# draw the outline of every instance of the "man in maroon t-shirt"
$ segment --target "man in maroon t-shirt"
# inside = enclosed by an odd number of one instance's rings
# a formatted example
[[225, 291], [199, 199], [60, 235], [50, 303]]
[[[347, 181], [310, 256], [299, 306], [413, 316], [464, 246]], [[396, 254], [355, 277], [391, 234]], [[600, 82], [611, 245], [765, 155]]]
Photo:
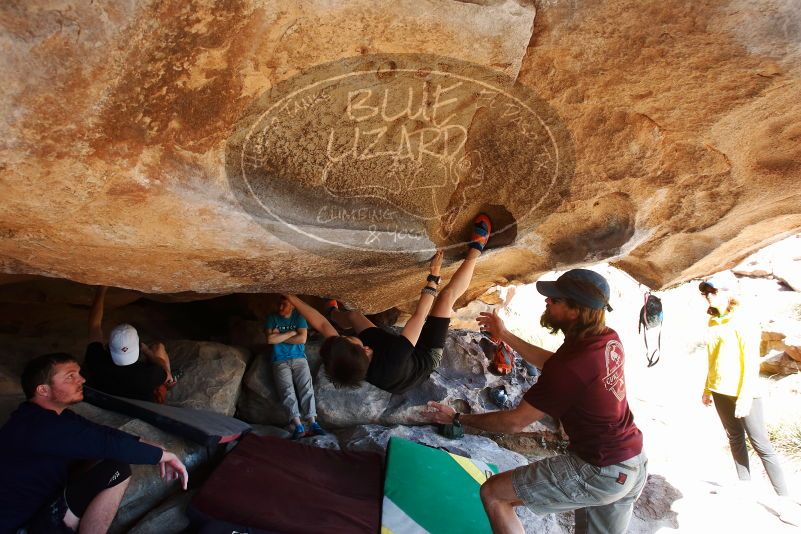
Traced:
[[496, 313], [482, 313], [478, 319], [482, 330], [511, 345], [522, 357], [542, 370], [539, 380], [524, 396], [518, 407], [512, 410], [480, 414], [460, 414], [446, 405], [431, 401], [425, 417], [440, 424], [455, 421], [490, 432], [515, 433], [548, 414], [561, 422], [571, 441], [566, 454], [548, 458], [492, 477], [481, 487], [481, 497], [495, 533], [525, 532], [513, 508], [522, 504], [538, 514], [576, 510], [576, 534], [593, 532], [613, 534], [626, 532], [636, 500], [644, 487], [647, 476], [647, 460], [642, 451], [642, 434], [636, 426], [626, 399], [623, 348], [616, 332], [605, 326], [605, 311], [609, 309], [609, 284], [600, 274], [586, 269], [572, 269], [553, 282], [537, 282], [537, 290], [548, 298], [540, 323], [554, 332], [563, 331], [566, 341], [554, 353], [528, 343], [509, 332]]

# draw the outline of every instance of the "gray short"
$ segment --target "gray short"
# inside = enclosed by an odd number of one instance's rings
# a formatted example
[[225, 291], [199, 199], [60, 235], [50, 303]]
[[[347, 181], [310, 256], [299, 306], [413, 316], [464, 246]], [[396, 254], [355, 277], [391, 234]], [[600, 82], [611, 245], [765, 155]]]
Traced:
[[529, 509], [538, 514], [561, 512], [576, 510], [576, 534], [590, 533], [621, 534], [626, 532], [632, 513], [634, 504], [644, 487], [647, 477], [647, 459], [644, 453], [610, 466], [599, 467], [584, 461], [573, 453], [551, 457], [516, 469], [512, 473], [512, 482], [516, 495]]

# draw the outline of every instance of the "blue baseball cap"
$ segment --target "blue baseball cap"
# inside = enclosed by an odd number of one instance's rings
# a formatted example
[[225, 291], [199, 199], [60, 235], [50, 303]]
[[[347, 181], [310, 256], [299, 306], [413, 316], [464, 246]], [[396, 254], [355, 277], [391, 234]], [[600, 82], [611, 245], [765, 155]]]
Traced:
[[569, 299], [582, 306], [594, 309], [606, 308], [610, 312], [613, 308], [609, 305], [610, 289], [607, 280], [601, 275], [591, 270], [585, 269], [573, 269], [566, 272], [554, 281], [537, 281], [536, 286], [539, 293], [547, 297]]

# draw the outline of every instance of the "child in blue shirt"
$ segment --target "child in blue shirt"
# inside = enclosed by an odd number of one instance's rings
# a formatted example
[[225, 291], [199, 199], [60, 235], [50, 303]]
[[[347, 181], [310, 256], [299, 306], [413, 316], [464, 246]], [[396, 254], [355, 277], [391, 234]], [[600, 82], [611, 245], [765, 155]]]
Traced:
[[306, 429], [301, 420], [301, 409], [310, 423], [309, 432], [318, 436], [326, 433], [316, 420], [316, 411], [312, 379], [305, 353], [308, 325], [304, 318], [286, 297], [282, 297], [277, 314], [269, 314], [264, 325], [267, 341], [273, 348], [272, 354], [273, 374], [279, 395], [294, 428], [292, 439], [298, 439], [306, 434]]

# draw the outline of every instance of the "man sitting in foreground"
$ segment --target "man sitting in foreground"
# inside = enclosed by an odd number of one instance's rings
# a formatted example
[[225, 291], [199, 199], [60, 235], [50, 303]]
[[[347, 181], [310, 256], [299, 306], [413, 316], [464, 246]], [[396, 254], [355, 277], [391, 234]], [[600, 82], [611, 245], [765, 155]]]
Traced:
[[163, 344], [157, 343], [150, 346], [140, 342], [136, 329], [128, 324], [120, 324], [112, 330], [107, 348], [103, 345], [104, 339], [102, 324], [106, 287], [98, 287], [89, 317], [89, 343], [87, 347], [84, 365], [89, 386], [109, 394], [146, 401], [165, 403], [167, 388], [174, 386], [175, 382], [171, 370], [169, 357]]
[[469, 286], [477, 260], [487, 243], [491, 230], [490, 219], [482, 213], [474, 221], [474, 228], [466, 257], [449, 282], [437, 296], [443, 252], [438, 250], [431, 262], [429, 275], [416, 309], [399, 335], [381, 330], [361, 313], [353, 311], [339, 311], [336, 302], [332, 300], [331, 318], [345, 329], [353, 328], [356, 336], [343, 336], [316, 310], [293, 295], [288, 296], [289, 300], [306, 319], [309, 324], [326, 338], [321, 347], [320, 352], [327, 377], [338, 387], [359, 387], [363, 380], [391, 393], [401, 393], [424, 381], [440, 364], [454, 304]]
[[601, 275], [587, 269], [572, 269], [553, 282], [537, 282], [537, 290], [547, 297], [541, 324], [555, 332], [562, 330], [566, 340], [554, 353], [528, 343], [510, 333], [496, 313], [482, 313], [478, 320], [483, 330], [512, 346], [524, 359], [542, 370], [539, 379], [526, 393], [516, 409], [480, 414], [460, 414], [444, 404], [430, 401], [428, 410], [423, 415], [429, 420], [444, 424], [457, 422], [493, 433], [517, 433], [546, 414], [560, 420], [571, 441], [566, 454], [552, 457], [493, 476], [482, 485], [480, 494], [494, 533], [524, 533], [523, 527], [513, 507], [524, 505], [538, 514], [575, 510], [575, 533], [624, 534], [627, 530], [634, 504], [645, 484], [647, 476], [647, 460], [642, 452], [642, 434], [636, 426], [626, 399], [623, 347], [615, 331], [605, 326], [605, 308], [609, 309], [609, 285]]
[[[184, 465], [176, 455], [153, 445], [140, 442], [138, 437], [112, 428], [94, 423], [66, 408], [83, 400], [84, 380], [80, 373], [80, 367], [73, 357], [63, 352], [38, 357], [28, 362], [20, 379], [27, 401], [22, 403], [0, 430], [0, 533], [12, 532], [25, 526], [29, 534], [76, 531], [80, 525], [82, 532], [106, 532], [115, 516], [131, 476], [130, 464], [159, 464], [164, 480], [182, 479], [183, 490], [187, 488], [188, 474]], [[99, 460], [75, 476], [69, 475], [77, 460]]]

